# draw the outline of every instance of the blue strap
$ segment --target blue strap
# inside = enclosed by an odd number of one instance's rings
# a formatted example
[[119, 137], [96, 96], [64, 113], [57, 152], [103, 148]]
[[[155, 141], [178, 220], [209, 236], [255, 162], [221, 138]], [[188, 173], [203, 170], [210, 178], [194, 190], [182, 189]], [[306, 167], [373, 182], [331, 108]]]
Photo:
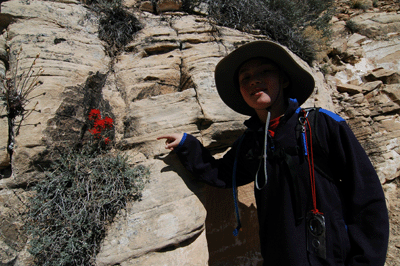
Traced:
[[305, 156], [309, 155], [308, 154], [307, 146], [306, 141], [306, 136], [305, 134], [307, 133], [303, 132], [302, 131], [301, 137], [302, 135], [302, 141], [304, 153]]

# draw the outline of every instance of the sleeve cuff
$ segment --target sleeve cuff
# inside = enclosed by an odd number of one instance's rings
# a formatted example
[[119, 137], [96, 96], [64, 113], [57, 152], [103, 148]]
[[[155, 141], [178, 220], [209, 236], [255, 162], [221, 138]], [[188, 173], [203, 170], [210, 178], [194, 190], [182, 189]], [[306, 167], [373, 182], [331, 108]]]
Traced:
[[179, 144], [178, 145], [175, 149], [175, 151], [179, 151], [179, 150], [183, 145], [186, 139], [187, 135], [187, 133], [183, 133], [183, 136]]

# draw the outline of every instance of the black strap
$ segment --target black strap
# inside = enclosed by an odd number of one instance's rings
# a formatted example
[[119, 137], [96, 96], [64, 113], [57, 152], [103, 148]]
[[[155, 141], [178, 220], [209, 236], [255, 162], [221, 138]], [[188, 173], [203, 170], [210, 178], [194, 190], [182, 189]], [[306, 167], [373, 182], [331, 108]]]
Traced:
[[234, 229], [233, 234], [234, 236], [238, 236], [239, 230], [240, 230], [242, 226], [241, 225], [239, 210], [238, 204], [236, 178], [237, 165], [240, 151], [240, 149], [243, 139], [244, 141], [245, 133], [248, 131], [245, 131], [238, 141], [237, 149], [235, 155], [232, 177], [232, 187], [233, 193], [234, 205], [237, 223], [237, 227]]

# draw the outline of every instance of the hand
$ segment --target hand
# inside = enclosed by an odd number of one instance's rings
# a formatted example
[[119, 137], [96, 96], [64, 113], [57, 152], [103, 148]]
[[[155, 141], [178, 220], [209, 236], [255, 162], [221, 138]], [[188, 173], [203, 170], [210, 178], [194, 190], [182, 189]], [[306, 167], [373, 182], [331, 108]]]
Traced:
[[166, 144], [165, 148], [170, 150], [174, 150], [179, 144], [183, 137], [183, 134], [181, 133], [172, 133], [174, 134], [169, 134], [163, 135], [157, 138], [157, 140], [164, 139], [166, 139], [165, 144]]

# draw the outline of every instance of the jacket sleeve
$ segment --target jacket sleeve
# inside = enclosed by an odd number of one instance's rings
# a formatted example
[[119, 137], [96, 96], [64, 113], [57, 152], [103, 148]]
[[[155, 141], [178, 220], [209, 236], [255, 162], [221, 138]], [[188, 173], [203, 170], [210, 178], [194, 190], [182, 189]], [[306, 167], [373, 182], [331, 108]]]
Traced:
[[344, 216], [348, 231], [351, 247], [349, 259], [346, 261], [346, 265], [384, 265], [388, 246], [389, 228], [388, 212], [382, 186], [374, 168], [364, 150], [347, 124], [344, 120], [336, 121], [329, 118], [326, 121], [325, 134], [329, 136], [327, 143], [329, 158], [334, 163], [337, 170], [336, 174], [341, 180], [339, 187], [340, 192], [342, 195], [342, 204], [344, 212]]
[[[235, 142], [230, 150], [220, 159], [215, 159], [211, 154], [196, 138], [186, 133], [184, 139], [175, 151], [183, 165], [197, 178], [201, 181], [213, 186], [223, 188], [227, 188], [232, 187], [232, 180], [233, 166], [236, 154], [238, 143], [238, 141]], [[249, 174], [242, 170], [245, 167], [239, 166], [237, 173], [237, 185], [242, 185], [254, 181], [250, 178], [249, 180]], [[243, 160], [239, 159], [239, 163]]]

